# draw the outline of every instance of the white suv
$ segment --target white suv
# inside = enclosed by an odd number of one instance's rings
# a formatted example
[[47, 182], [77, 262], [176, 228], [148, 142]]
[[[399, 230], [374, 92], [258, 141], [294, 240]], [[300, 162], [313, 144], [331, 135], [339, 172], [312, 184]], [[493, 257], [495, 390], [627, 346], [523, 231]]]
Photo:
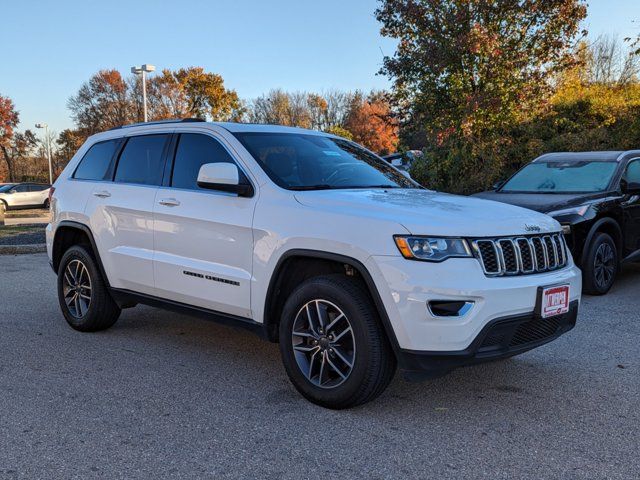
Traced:
[[346, 408], [372, 400], [386, 388], [398, 366], [409, 378], [436, 376], [463, 365], [515, 355], [555, 339], [575, 325], [581, 291], [581, 276], [565, 246], [559, 223], [547, 216], [510, 205], [427, 191], [369, 151], [340, 137], [296, 128], [183, 120], [126, 126], [93, 136], [82, 146], [54, 185], [51, 223], [47, 228], [47, 250], [58, 279], [59, 302], [68, 324], [80, 331], [97, 331], [114, 325], [122, 309], [141, 303], [197, 314], [249, 328], [279, 344], [285, 369], [294, 386], [309, 400], [329, 408]]

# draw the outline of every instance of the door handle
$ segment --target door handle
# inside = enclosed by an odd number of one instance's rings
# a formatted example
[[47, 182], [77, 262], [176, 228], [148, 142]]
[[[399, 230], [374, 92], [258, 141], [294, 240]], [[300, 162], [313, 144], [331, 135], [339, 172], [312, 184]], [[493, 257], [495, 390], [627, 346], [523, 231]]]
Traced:
[[97, 192], [93, 192], [93, 195], [100, 198], [107, 198], [111, 196], [110, 192], [106, 191], [95, 191]]
[[180, 202], [174, 198], [165, 198], [167, 199], [163, 199], [159, 200], [159, 204], [165, 206], [172, 207], [179, 206]]

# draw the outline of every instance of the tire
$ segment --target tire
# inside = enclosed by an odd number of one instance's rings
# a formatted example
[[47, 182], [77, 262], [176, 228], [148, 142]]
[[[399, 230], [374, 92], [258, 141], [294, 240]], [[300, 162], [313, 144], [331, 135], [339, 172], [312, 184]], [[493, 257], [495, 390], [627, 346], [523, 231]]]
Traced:
[[43, 206], [44, 209], [49, 209], [50, 205], [50, 203], [48, 199], [44, 201]]
[[84, 332], [94, 332], [106, 329], [112, 326], [119, 317], [121, 310], [111, 297], [95, 261], [89, 250], [85, 246], [75, 245], [68, 249], [62, 257], [58, 270], [58, 296], [60, 307], [66, 320], [70, 326], [76, 330]]
[[611, 236], [605, 233], [597, 233], [588, 247], [588, 249], [583, 270], [583, 289], [585, 293], [592, 295], [604, 295], [609, 291], [614, 282], [619, 269], [619, 258], [617, 248], [615, 243]]
[[[286, 371], [295, 388], [309, 401], [327, 408], [338, 409], [350, 408], [371, 401], [380, 395], [392, 380], [396, 367], [396, 359], [368, 293], [355, 281], [342, 275], [328, 275], [309, 279], [292, 292], [284, 306], [279, 327], [279, 338], [282, 360]], [[294, 327], [296, 332], [303, 335], [294, 335]], [[322, 324], [329, 329], [321, 329]]]

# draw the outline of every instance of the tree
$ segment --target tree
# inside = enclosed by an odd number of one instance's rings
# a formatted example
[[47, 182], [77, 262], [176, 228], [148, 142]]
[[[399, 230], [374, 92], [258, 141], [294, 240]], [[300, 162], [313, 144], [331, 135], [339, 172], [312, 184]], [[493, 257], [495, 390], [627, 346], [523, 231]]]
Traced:
[[18, 171], [19, 167], [26, 167], [27, 160], [35, 156], [34, 153], [38, 146], [38, 140], [31, 130], [27, 130], [23, 133], [19, 132], [15, 133], [8, 143], [2, 146], [3, 155], [6, 163], [9, 181], [13, 182], [26, 179], [27, 175], [22, 175], [19, 179]]
[[201, 67], [182, 68], [171, 74], [177, 82], [178, 88], [184, 92], [187, 105], [187, 113], [191, 116], [204, 119], [209, 118], [215, 121], [223, 121], [228, 120], [235, 116], [240, 105], [239, 99], [236, 92], [225, 88], [223, 79], [220, 75], [207, 72]]
[[391, 111], [391, 106], [386, 94], [379, 92], [372, 92], [366, 99], [358, 92], [353, 98], [345, 123], [344, 128], [352, 134], [353, 140], [378, 153], [385, 154], [395, 152], [398, 141], [398, 130], [397, 123]]
[[573, 45], [580, 32], [579, 25], [586, 15], [586, 4], [580, 0], [383, 0], [375, 15], [382, 24], [382, 34], [399, 40], [397, 50], [393, 56], [384, 58], [383, 72], [393, 79], [394, 101], [404, 114], [402, 121], [405, 133], [422, 132], [423, 143], [431, 149], [437, 186], [451, 190], [466, 191], [486, 185], [489, 179], [482, 173], [494, 171], [499, 165], [491, 164], [494, 152], [510, 139], [502, 137], [504, 130], [536, 113], [544, 106], [551, 89], [551, 78], [574, 65]]
[[85, 139], [81, 133], [76, 130], [68, 129], [64, 129], [55, 141], [57, 148], [53, 157], [54, 163], [54, 170], [57, 174], [62, 170], [75, 154], [81, 146]]
[[78, 93], [70, 98], [68, 102], [68, 107], [71, 111], [71, 115], [79, 130], [86, 136], [121, 125], [129, 123], [135, 118], [134, 112], [129, 96], [129, 90], [127, 84], [117, 70], [101, 70], [82, 85]]
[[619, 41], [613, 36], [600, 35], [589, 47], [585, 45], [581, 47], [586, 49], [585, 68], [585, 72], [587, 76], [587, 80], [592, 83], [625, 85], [637, 80], [638, 73], [640, 73], [640, 57], [631, 51], [627, 51]]
[[19, 122], [19, 113], [15, 110], [15, 106], [10, 98], [0, 95], [0, 150], [1, 148], [5, 160], [9, 181], [14, 181], [13, 157], [11, 155], [12, 146], [16, 128]]

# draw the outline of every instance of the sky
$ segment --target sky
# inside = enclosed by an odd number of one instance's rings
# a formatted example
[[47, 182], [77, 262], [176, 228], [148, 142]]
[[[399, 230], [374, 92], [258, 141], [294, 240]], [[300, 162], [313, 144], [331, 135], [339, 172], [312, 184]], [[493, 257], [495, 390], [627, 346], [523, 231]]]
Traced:
[[[12, 98], [21, 115], [19, 129], [33, 128], [36, 122], [45, 122], [56, 133], [73, 126], [66, 102], [92, 74], [103, 68], [114, 68], [127, 75], [133, 65], [149, 63], [160, 69], [199, 66], [223, 76], [227, 88], [235, 89], [242, 99], [252, 99], [274, 88], [296, 91], [324, 91], [332, 88], [368, 90], [386, 88], [391, 84], [384, 76], [377, 75], [384, 55], [393, 55], [395, 42], [381, 36], [373, 13], [378, 3], [374, 0], [237, 0], [231, 1], [205, 0], [111, 0], [107, 1], [75, 0], [41, 1], [29, 0], [0, 0], [0, 10], [3, 18], [0, 30], [0, 43], [3, 47], [0, 62], [0, 94]], [[602, 34], [616, 35], [622, 38], [640, 34], [640, 0], [590, 0], [588, 17], [584, 25], [593, 37]]]

